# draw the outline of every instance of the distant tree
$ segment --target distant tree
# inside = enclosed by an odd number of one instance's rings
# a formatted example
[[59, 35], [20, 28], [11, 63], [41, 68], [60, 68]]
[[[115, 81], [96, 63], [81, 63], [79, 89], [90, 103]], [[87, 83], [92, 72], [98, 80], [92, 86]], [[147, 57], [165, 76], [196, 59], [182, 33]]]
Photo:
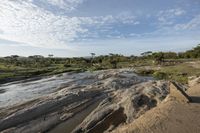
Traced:
[[11, 58], [17, 58], [21, 56], [15, 55], [11, 55]]
[[93, 58], [94, 58], [96, 54], [94, 53], [90, 53], [92, 57]]
[[115, 59], [113, 59], [109, 62], [112, 64], [112, 68], [116, 69], [117, 67], [117, 63], [119, 62]]
[[29, 58], [36, 58], [34, 59], [40, 58], [44, 58], [44, 56], [40, 55], [32, 55], [34, 56], [29, 56]]
[[114, 54], [113, 53], [109, 53], [109, 56], [114, 56]]
[[165, 55], [163, 55], [165, 59], [174, 59], [178, 58], [178, 57], [177, 53], [173, 52], [164, 52], [163, 54]]
[[199, 44], [192, 50], [193, 54], [193, 58], [200, 58], [200, 44]]
[[109, 61], [112, 66], [112, 68], [115, 68], [113, 69], [117, 68], [117, 66], [118, 62], [123, 61], [125, 61], [124, 56], [123, 56], [116, 54], [110, 53], [108, 59], [109, 57]]
[[164, 53], [162, 52], [156, 52], [158, 53], [153, 53], [152, 55], [155, 60], [158, 64], [162, 64], [164, 60]]
[[55, 55], [52, 54], [49, 54], [48, 57], [51, 58]]
[[189, 50], [181, 54], [182, 57], [187, 58], [200, 58], [200, 44], [199, 44], [191, 50]]
[[152, 51], [148, 51], [140, 54], [143, 56], [147, 56], [152, 55], [153, 52]]
[[180, 52], [177, 54], [178, 58], [185, 58], [185, 53], [184, 52]]
[[96, 54], [94, 53], [90, 53], [91, 55], [91, 63], [93, 63], [94, 58]]

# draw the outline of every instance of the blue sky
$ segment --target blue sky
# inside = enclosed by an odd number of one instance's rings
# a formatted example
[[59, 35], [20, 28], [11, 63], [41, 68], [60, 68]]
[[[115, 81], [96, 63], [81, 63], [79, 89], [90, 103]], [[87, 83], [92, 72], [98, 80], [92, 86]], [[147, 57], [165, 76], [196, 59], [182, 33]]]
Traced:
[[98, 55], [111, 53], [115, 53], [127, 55], [137, 55], [147, 50], [158, 51], [183, 51], [191, 48], [197, 45], [200, 41], [200, 0], [134, 0], [2, 0], [0, 3], [0, 56], [4, 56], [14, 54], [25, 56], [40, 54], [46, 56], [49, 54], [62, 57], [83, 56], [88, 56], [91, 52], [95, 52]]

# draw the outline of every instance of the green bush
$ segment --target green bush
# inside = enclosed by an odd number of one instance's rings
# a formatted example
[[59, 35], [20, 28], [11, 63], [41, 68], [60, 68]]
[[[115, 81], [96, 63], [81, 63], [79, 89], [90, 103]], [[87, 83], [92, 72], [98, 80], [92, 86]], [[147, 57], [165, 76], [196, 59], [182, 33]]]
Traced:
[[153, 77], [157, 79], [167, 79], [168, 78], [168, 74], [167, 74], [163, 72], [158, 71], [153, 73]]
[[174, 80], [180, 83], [187, 84], [188, 82], [188, 77], [186, 76], [178, 76], [174, 77]]
[[0, 81], [2, 79], [14, 77], [15, 75], [12, 73], [2, 73], [4, 74], [0, 74]]
[[146, 70], [148, 69], [140, 69], [142, 70], [138, 70], [136, 73], [140, 75], [149, 76], [147, 75], [152, 75], [155, 71], [150, 69]]
[[65, 68], [70, 67], [72, 67], [72, 65], [68, 64], [64, 64], [64, 66]]

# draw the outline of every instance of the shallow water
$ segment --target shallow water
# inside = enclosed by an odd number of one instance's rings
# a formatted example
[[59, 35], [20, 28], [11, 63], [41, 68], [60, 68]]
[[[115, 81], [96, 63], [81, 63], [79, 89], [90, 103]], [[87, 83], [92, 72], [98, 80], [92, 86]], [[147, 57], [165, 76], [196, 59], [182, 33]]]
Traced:
[[[70, 86], [84, 86], [92, 84], [99, 81], [98, 78], [94, 78], [99, 74], [106, 73], [105, 71], [97, 71], [97, 72], [90, 73], [92, 72], [76, 73], [66, 73], [59, 75], [33, 80], [28, 80], [13, 82], [6, 84], [1, 85], [0, 88], [0, 108], [5, 108], [3, 107], [11, 106], [15, 104], [19, 104], [30, 100], [36, 99], [42, 96], [44, 96], [57, 91], [59, 89]], [[120, 75], [125, 76], [129, 78], [133, 76], [137, 76], [139, 79], [144, 80], [149, 80], [152, 78], [145, 77], [141, 77], [132, 72], [124, 71], [125, 72], [120, 72]]]
[[76, 74], [78, 73], [71, 74], [66, 73], [59, 76], [54, 76], [41, 79], [32, 81], [23, 81], [10, 83], [1, 85], [0, 88], [0, 108], [13, 105], [15, 104], [22, 103], [26, 101], [38, 98], [42, 96], [44, 96], [53, 92], [54, 92], [60, 88], [71, 85], [72, 83], [75, 84], [80, 84], [78, 85], [86, 84], [90, 83], [89, 79], [87, 82], [83, 82], [86, 76], [91, 75], [93, 74], [86, 73], [82, 73]]

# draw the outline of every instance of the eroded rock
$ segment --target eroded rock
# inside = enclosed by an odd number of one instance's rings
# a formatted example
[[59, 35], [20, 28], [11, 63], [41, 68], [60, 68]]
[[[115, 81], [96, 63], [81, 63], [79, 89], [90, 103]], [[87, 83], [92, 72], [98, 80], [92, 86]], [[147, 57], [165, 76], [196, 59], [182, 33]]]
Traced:
[[[0, 131], [4, 130], [8, 133], [18, 132], [22, 133], [41, 132], [51, 131], [52, 127], [54, 132], [62, 131], [65, 132], [65, 128], [58, 126], [60, 123], [68, 123], [70, 128], [66, 132], [109, 132], [121, 125], [129, 123], [133, 121], [150, 109], [156, 106], [169, 94], [169, 84], [165, 81], [156, 81], [148, 80], [148, 78], [143, 77], [139, 77], [131, 71], [121, 69], [119, 70], [113, 70], [99, 71], [92, 73], [87, 72], [85, 77], [83, 73], [77, 75], [72, 75], [72, 79], [64, 86], [55, 92], [29, 103], [5, 109], [1, 111], [1, 115], [0, 126]], [[81, 115], [80, 119], [75, 116]], [[82, 78], [75, 79], [81, 75]], [[71, 122], [73, 120], [71, 124], [67, 122]], [[91, 111], [91, 106], [93, 107]], [[11, 113], [6, 113], [7, 111]]]
[[180, 102], [183, 102], [188, 103], [192, 101], [190, 97], [185, 93], [183, 89], [178, 86], [175, 82], [170, 82], [170, 96], [173, 97]]

